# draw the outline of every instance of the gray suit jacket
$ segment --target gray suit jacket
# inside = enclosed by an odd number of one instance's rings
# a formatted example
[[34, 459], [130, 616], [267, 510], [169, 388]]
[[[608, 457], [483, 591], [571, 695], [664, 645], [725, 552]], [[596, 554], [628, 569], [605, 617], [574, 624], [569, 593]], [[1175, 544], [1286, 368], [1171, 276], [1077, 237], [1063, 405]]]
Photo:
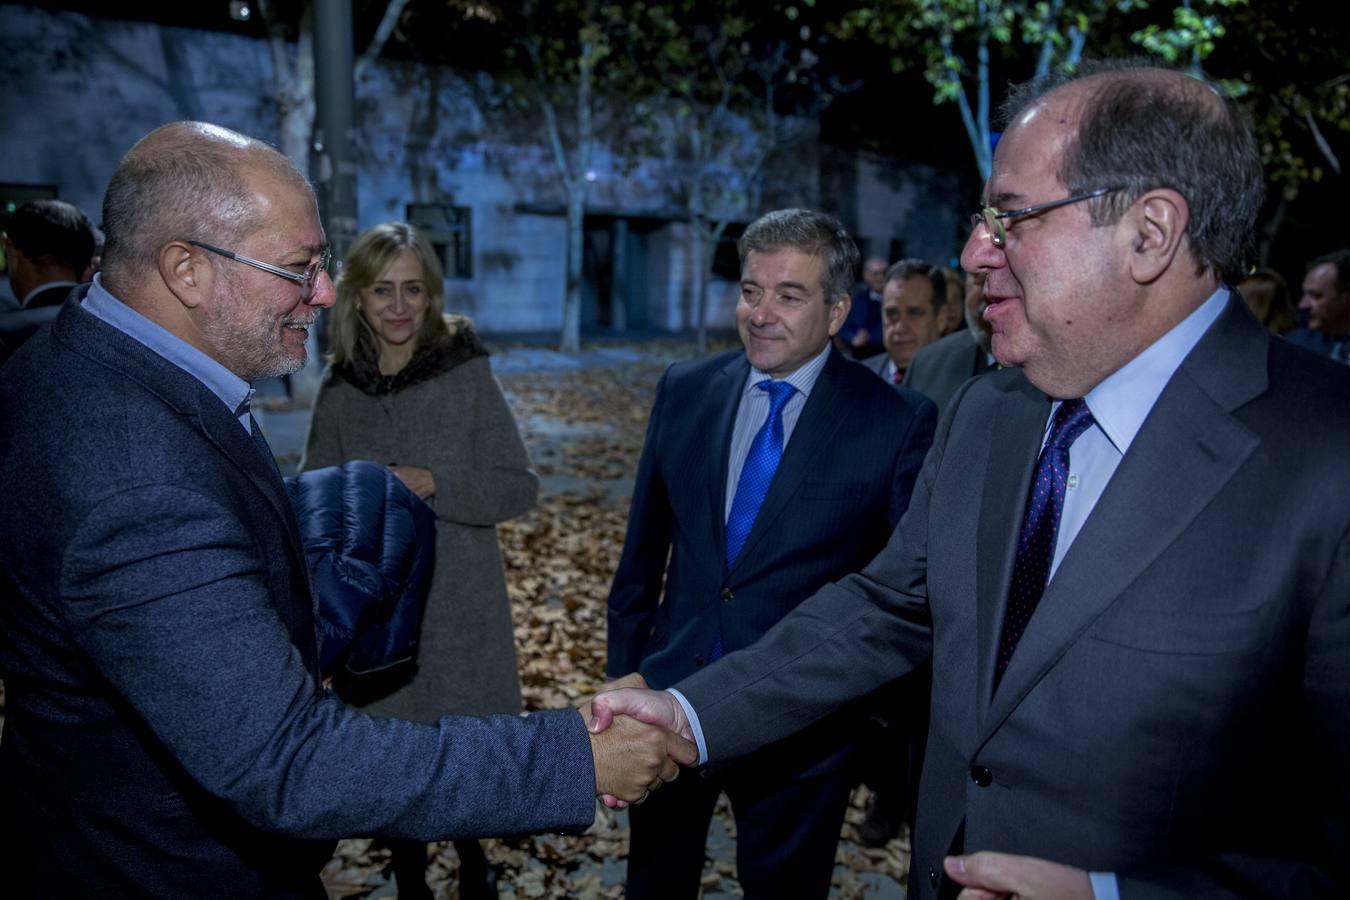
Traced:
[[346, 707], [320, 685], [315, 607], [294, 513], [271, 456], [198, 380], [69, 300], [52, 328], [38, 333], [0, 373], [0, 673], [6, 686], [7, 722], [0, 750], [0, 860], [15, 896], [278, 897], [322, 896], [317, 875], [338, 837], [374, 834], [421, 840], [585, 826], [594, 816], [594, 776], [585, 726], [575, 712], [479, 719], [443, 719], [432, 726], [367, 716]]
[[1270, 337], [1235, 299], [1172, 377], [1043, 595], [998, 690], [992, 694], [993, 670], [1020, 522], [1049, 406], [1017, 369], [970, 381], [943, 420], [906, 515], [887, 548], [865, 571], [822, 589], [757, 644], [678, 684], [700, 716], [712, 761], [741, 754], [798, 728], [932, 656], [932, 719], [914, 843], [912, 897], [932, 897], [939, 888], [943, 854], [964, 834], [964, 847], [1036, 855], [1091, 870], [1120, 872], [1123, 896], [1345, 896], [1350, 889], [1350, 650], [1350, 372]]
[[977, 342], [969, 329], [962, 329], [920, 349], [913, 357], [903, 379], [903, 384], [929, 397], [937, 406], [940, 414], [944, 414], [961, 386], [972, 377], [983, 373], [990, 368], [986, 352]]
[[883, 352], [859, 361], [861, 365], [865, 366], [880, 377], [886, 365], [889, 361], [889, 355]]

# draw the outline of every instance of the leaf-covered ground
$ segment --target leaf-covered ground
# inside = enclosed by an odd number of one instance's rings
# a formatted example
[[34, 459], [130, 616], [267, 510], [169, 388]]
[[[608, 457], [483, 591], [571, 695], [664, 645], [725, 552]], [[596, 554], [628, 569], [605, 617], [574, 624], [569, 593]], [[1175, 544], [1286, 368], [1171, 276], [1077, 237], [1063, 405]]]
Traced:
[[[671, 348], [653, 348], [648, 361], [540, 375], [508, 374], [501, 377], [545, 488], [536, 510], [500, 528], [514, 618], [525, 702], [528, 709], [559, 708], [581, 702], [603, 682], [605, 654], [605, 599], [623, 542], [629, 496], [655, 387]], [[502, 898], [622, 898], [627, 839], [626, 816], [601, 809], [591, 832], [577, 837], [545, 836], [483, 843], [498, 872]], [[908, 863], [908, 843], [904, 837], [879, 850], [863, 849], [855, 841], [866, 803], [866, 788], [857, 789], [841, 841], [832, 897], [904, 897], [899, 883]], [[391, 895], [381, 873], [388, 853], [366, 841], [345, 841], [325, 875], [332, 897]], [[704, 884], [706, 897], [739, 895], [734, 876], [734, 824], [722, 806], [712, 828]], [[433, 845], [429, 881], [438, 897], [457, 898], [455, 850], [448, 843]]]

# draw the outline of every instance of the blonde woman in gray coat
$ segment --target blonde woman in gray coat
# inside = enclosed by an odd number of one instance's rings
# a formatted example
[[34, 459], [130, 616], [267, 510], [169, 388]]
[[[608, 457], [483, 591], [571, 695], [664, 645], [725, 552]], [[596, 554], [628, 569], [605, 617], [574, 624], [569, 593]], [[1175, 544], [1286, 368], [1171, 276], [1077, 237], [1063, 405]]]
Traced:
[[[373, 676], [349, 677], [335, 684], [340, 696], [372, 713], [432, 722], [445, 715], [518, 714], [522, 708], [514, 639], [496, 524], [529, 511], [536, 504], [538, 483], [514, 419], [489, 365], [486, 352], [467, 318], [443, 315], [442, 270], [433, 248], [411, 224], [387, 223], [365, 231], [354, 241], [337, 284], [338, 299], [331, 315], [329, 368], [316, 399], [302, 471], [364, 458], [388, 465], [406, 485], [431, 506], [437, 515], [436, 564], [422, 625], [416, 664]], [[401, 898], [431, 897], [424, 878], [427, 860], [425, 845], [393, 843], [394, 872]], [[460, 858], [461, 898], [497, 896], [484, 855], [477, 841], [455, 841]]]

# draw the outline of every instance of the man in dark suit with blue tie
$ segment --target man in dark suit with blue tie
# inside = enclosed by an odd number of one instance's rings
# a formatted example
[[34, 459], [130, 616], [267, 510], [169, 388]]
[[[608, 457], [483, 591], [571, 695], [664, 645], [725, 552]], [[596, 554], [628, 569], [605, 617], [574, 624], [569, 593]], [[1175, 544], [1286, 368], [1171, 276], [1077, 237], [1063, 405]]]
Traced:
[[[868, 561], [884, 544], [905, 508], [934, 428], [934, 405], [911, 390], [895, 390], [830, 347], [849, 309], [848, 288], [859, 253], [837, 221], [819, 213], [791, 208], [767, 214], [750, 226], [738, 243], [743, 271], [736, 319], [744, 350], [674, 365], [659, 383], [634, 489], [627, 536], [609, 599], [609, 672], [640, 671], [650, 684], [662, 688], [753, 642], [817, 587]], [[710, 816], [720, 791], [727, 791], [737, 821], [738, 876], [747, 897], [825, 897], [851, 781], [847, 763], [857, 732], [847, 711], [832, 722], [774, 746], [737, 765], [673, 785], [633, 812], [627, 889], [629, 898], [692, 898], [697, 895]]]
[[209, 124], [180, 122], [160, 127], [132, 148], [111, 178], [104, 207], [107, 241], [104, 274], [62, 307], [53, 327], [38, 333], [0, 372], [0, 674], [5, 682], [7, 715], [0, 755], [0, 866], [12, 897], [324, 897], [318, 874], [339, 837], [373, 834], [418, 841], [587, 826], [594, 818], [594, 795], [610, 783], [634, 801], [677, 769], [667, 755], [693, 758], [693, 747], [652, 729], [598, 744], [575, 710], [478, 719], [449, 717], [431, 725], [371, 717], [344, 706], [320, 681], [316, 603], [295, 516], [273, 458], [249, 411], [252, 381], [294, 371], [304, 362], [307, 331], [334, 298], [324, 234], [310, 186], [283, 156], [258, 141]]

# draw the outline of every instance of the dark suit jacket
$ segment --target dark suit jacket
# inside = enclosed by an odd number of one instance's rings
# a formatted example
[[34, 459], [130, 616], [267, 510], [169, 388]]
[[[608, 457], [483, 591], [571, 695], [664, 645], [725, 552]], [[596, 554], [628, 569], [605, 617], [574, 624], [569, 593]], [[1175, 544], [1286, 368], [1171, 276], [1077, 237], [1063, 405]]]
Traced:
[[585, 727], [574, 711], [523, 718], [446, 719], [433, 726], [370, 717], [347, 708], [319, 684], [315, 607], [294, 515], [274, 463], [219, 400], [195, 379], [71, 301], [52, 328], [36, 336], [0, 375], [0, 669], [6, 686], [7, 720], [0, 755], [0, 852], [8, 878], [34, 878], [14, 896], [255, 897], [323, 896], [316, 876], [337, 838], [371, 833], [419, 840], [583, 826], [593, 819], [594, 775]]
[[994, 664], [1023, 508], [1048, 413], [1048, 400], [1013, 369], [970, 381], [942, 422], [907, 515], [886, 550], [861, 573], [824, 588], [756, 646], [678, 684], [700, 716], [712, 760], [738, 755], [811, 722], [836, 706], [932, 656], [934, 678], [931, 728], [920, 794], [910, 889], [915, 898], [933, 897], [943, 857], [964, 821], [964, 848], [1036, 855], [1091, 870], [1119, 872], [1123, 896], [1345, 897], [1350, 891], [1350, 482], [1350, 372], [1268, 336], [1239, 300], [1233, 300], [1167, 385], [1046, 590], [996, 693], [992, 694]]
[[609, 599], [609, 672], [614, 676], [637, 670], [654, 686], [665, 686], [700, 668], [720, 628], [727, 651], [750, 645], [817, 587], [866, 563], [883, 545], [907, 506], [916, 475], [931, 441], [936, 412], [928, 401], [913, 392], [897, 393], [833, 349], [805, 404], [772, 483], [735, 566], [728, 572], [725, 562], [725, 503], [729, 449], [737, 408], [751, 368], [741, 350], [672, 366], [659, 383], [636, 480], [625, 543]]
[[21, 308], [0, 311], [0, 365], [4, 364], [17, 350], [26, 341], [44, 325], [55, 320], [62, 303], [70, 294], [73, 289], [65, 284], [48, 288], [33, 295], [28, 304]]
[[893, 383], [883, 375], [883, 371], [890, 360], [889, 356], [885, 351], [860, 361], [860, 364], [867, 368], [879, 377], [881, 377], [888, 383]]
[[967, 380], [990, 369], [986, 352], [975, 340], [969, 329], [962, 329], [916, 351], [904, 375], [903, 384], [923, 394], [936, 404], [940, 415], [945, 413], [952, 399]]

